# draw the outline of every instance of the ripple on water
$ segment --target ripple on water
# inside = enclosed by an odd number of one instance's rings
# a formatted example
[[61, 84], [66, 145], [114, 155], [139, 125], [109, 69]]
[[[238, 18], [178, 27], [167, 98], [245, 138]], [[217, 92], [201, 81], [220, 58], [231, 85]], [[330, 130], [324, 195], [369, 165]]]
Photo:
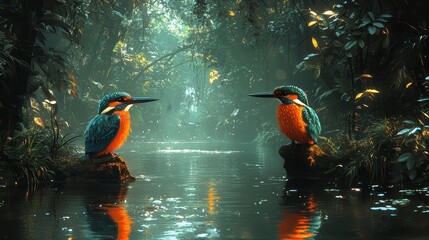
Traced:
[[187, 153], [206, 154], [214, 154], [212, 155], [221, 154], [232, 154], [239, 153], [242, 151], [228, 150], [211, 150], [193, 149], [162, 149], [155, 151], [158, 153], [164, 153], [168, 154], [175, 153], [183, 153], [187, 154]]

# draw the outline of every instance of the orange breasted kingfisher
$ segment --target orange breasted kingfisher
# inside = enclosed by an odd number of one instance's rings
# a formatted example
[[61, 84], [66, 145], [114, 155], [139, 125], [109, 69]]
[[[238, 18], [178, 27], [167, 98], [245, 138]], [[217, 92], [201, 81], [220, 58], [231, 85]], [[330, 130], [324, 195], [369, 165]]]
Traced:
[[114, 150], [122, 146], [126, 140], [130, 131], [130, 124], [131, 126], [129, 110], [134, 104], [149, 102], [159, 100], [155, 98], [143, 97], [131, 97], [131, 95], [125, 92], [114, 92], [106, 95], [99, 101], [98, 114], [91, 120], [87, 126], [84, 134], [85, 138], [85, 154], [94, 157], [98, 157], [110, 154], [113, 154]]
[[295, 86], [288, 85], [275, 88], [273, 93], [267, 92], [249, 94], [249, 96], [267, 98], [277, 98], [280, 102], [277, 108], [277, 118], [280, 131], [288, 137], [293, 143], [295, 142], [312, 145], [317, 143], [318, 138], [321, 132], [321, 125], [317, 113], [312, 108], [308, 106], [308, 100], [307, 96], [303, 90]]

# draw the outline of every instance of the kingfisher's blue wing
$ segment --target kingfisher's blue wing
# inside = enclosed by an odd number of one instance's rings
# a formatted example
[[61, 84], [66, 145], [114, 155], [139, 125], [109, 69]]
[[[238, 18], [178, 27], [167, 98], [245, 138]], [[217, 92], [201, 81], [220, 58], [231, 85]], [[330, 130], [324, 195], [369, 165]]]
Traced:
[[107, 115], [101, 114], [94, 117], [89, 123], [85, 131], [85, 153], [87, 154], [94, 153], [98, 153], [105, 149], [111, 142], [117, 134], [119, 130], [120, 123], [120, 119], [118, 115]]
[[306, 129], [312, 140], [316, 143], [317, 143], [317, 140], [321, 132], [321, 127], [319, 119], [317, 114], [311, 107], [305, 106], [303, 108], [303, 119], [307, 124], [307, 125]]

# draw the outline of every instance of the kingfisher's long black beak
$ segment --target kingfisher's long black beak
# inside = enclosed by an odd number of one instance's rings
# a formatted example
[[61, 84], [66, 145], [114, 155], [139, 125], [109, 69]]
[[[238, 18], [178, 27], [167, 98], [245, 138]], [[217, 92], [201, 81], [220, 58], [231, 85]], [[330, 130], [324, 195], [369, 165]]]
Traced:
[[255, 93], [249, 94], [247, 95], [253, 97], [268, 98], [276, 98], [276, 97], [273, 93], [269, 92], [261, 92], [259, 93]]
[[129, 104], [133, 104], [144, 103], [158, 100], [157, 98], [143, 97], [134, 97], [132, 98], [128, 101], [125, 103]]

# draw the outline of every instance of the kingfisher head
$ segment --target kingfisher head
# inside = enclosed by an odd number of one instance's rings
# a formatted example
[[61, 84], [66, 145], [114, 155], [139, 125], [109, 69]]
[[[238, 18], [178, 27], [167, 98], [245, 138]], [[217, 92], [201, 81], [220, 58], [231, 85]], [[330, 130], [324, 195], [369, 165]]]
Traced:
[[99, 107], [98, 110], [99, 114], [111, 114], [116, 111], [128, 111], [133, 104], [135, 104], [149, 102], [159, 100], [155, 98], [143, 97], [131, 97], [131, 95], [125, 92], [112, 92], [114, 93], [105, 94], [107, 95], [103, 96], [99, 103]]
[[282, 104], [290, 104], [295, 103], [301, 105], [308, 105], [308, 99], [304, 91], [301, 89], [295, 86], [291, 85], [287, 85], [285, 86], [280, 86], [275, 88], [273, 92], [274, 93], [269, 92], [265, 92], [249, 94], [249, 96], [255, 97], [270, 98], [275, 98], [279, 100]]

